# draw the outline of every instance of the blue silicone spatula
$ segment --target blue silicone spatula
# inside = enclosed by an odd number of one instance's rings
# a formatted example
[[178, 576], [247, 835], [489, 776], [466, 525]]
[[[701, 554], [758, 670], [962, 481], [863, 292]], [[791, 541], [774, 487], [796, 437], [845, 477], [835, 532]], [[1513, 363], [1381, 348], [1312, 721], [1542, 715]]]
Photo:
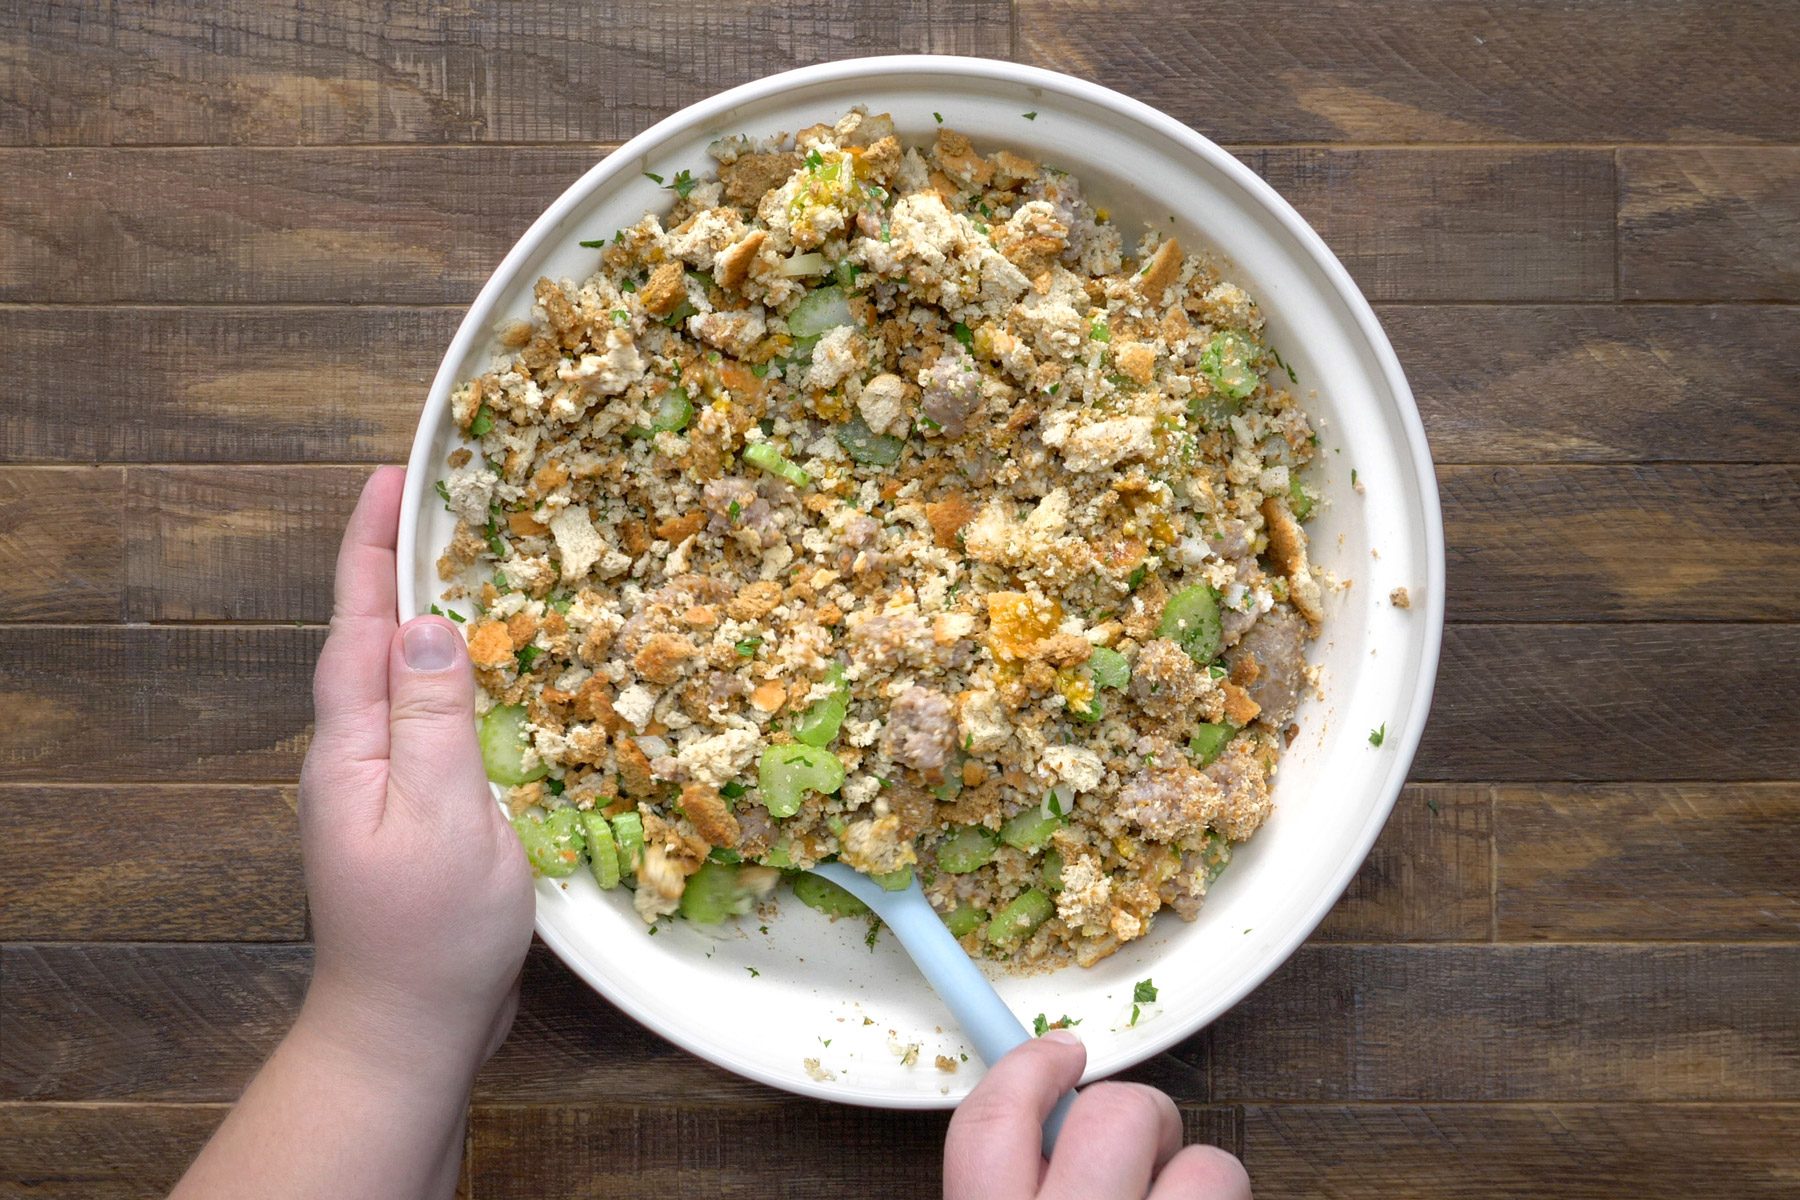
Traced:
[[[943, 1001], [984, 1062], [990, 1065], [1031, 1037], [1023, 1024], [1010, 1010], [932, 908], [915, 877], [904, 890], [889, 891], [868, 876], [840, 863], [821, 863], [811, 871], [845, 889], [868, 906], [883, 920]], [[1042, 1142], [1043, 1156], [1049, 1157], [1076, 1092], [1070, 1090], [1058, 1102], [1044, 1123]]]

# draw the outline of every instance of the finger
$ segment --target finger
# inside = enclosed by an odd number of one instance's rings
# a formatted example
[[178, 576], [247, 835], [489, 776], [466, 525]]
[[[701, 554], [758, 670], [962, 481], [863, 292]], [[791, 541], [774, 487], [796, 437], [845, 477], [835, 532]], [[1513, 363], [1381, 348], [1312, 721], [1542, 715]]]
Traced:
[[389, 718], [388, 809], [383, 820], [399, 816], [427, 820], [447, 829], [476, 829], [470, 822], [491, 820], [494, 810], [475, 731], [473, 674], [463, 638], [453, 625], [441, 618], [428, 616], [411, 620], [391, 638], [388, 659]]
[[1162, 1169], [1148, 1200], [1253, 1200], [1248, 1174], [1239, 1160], [1228, 1152], [1211, 1146], [1197, 1145], [1184, 1148]]
[[315, 674], [314, 694], [316, 715], [321, 727], [344, 739], [336, 749], [355, 758], [380, 758], [386, 752], [387, 647], [396, 623], [395, 547], [404, 470], [385, 466], [371, 476], [348, 523], [337, 558], [331, 631]]
[[1091, 1085], [1080, 1093], [1069, 1111], [1040, 1194], [1048, 1200], [1137, 1200], [1145, 1195], [1156, 1169], [1175, 1155], [1182, 1144], [1179, 1111], [1163, 1092], [1141, 1084], [1108, 1082]]
[[1078, 1082], [1086, 1060], [1085, 1050], [1073, 1034], [1061, 1029], [1022, 1044], [993, 1065], [953, 1115], [946, 1140], [944, 1174], [946, 1200], [1011, 1200], [1035, 1195], [1042, 1165], [1041, 1142], [1043, 1121], [1062, 1094]]

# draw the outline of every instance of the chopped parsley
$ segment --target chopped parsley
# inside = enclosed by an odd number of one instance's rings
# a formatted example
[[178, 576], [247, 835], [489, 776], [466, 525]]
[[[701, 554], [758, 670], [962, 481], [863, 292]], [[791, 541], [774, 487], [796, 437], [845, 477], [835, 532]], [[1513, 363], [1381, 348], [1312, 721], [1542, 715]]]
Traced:
[[1035, 121], [1038, 115], [1037, 111], [1029, 111], [1022, 114], [1025, 119]]
[[[507, 554], [507, 547], [500, 537], [496, 523], [491, 518], [485, 529], [487, 547], [496, 558], [505, 558]], [[505, 585], [504, 576], [496, 575], [496, 585], [503, 591], [509, 590]]]
[[1110, 329], [1104, 321], [1096, 321], [1090, 330], [1089, 335], [1090, 339], [1103, 343], [1108, 343], [1111, 339]]
[[760, 976], [760, 972], [754, 967], [745, 967], [751, 977], [755, 978]]
[[471, 421], [469, 428], [470, 434], [475, 437], [483, 437], [493, 429], [492, 414], [484, 403], [477, 410]]
[[1379, 728], [1371, 731], [1368, 739], [1370, 745], [1377, 748], [1381, 746], [1385, 739], [1385, 722]]
[[1352, 468], [1350, 474], [1350, 483], [1353, 488], [1357, 487], [1358, 478], [1358, 474], [1355, 468]]
[[728, 520], [734, 524], [738, 521], [741, 515], [741, 506], [738, 500], [733, 500], [728, 503], [727, 510]]
[[966, 348], [973, 348], [973, 333], [967, 325], [960, 321], [953, 324], [952, 332], [954, 339]]
[[755, 364], [750, 368], [753, 376], [759, 379], [766, 377], [770, 369], [770, 365], [767, 361]]
[[935, 431], [942, 428], [941, 424], [932, 418], [925, 416], [921, 416], [918, 422], [921, 427], [931, 431]]
[[1134, 987], [1132, 1013], [1128, 1024], [1133, 1027], [1137, 1024], [1141, 1014], [1141, 1006], [1154, 1003], [1158, 1000], [1158, 990], [1149, 977], [1136, 983]]
[[564, 780], [554, 777], [550, 777], [544, 780], [546, 789], [551, 795], [560, 796], [565, 792], [566, 786]]
[[606, 244], [606, 238], [599, 239], [583, 240], [578, 243], [582, 248], [603, 248]]
[[736, 799], [745, 795], [748, 789], [745, 785], [736, 781], [729, 781], [720, 788], [720, 794], [727, 799]]
[[520, 673], [528, 672], [535, 661], [544, 653], [538, 646], [528, 645], [516, 652], [515, 656]]
[[429, 612], [434, 615], [446, 618], [457, 623], [464, 623], [465, 618], [453, 610], [447, 611], [442, 609], [434, 603], [429, 607]]
[[805, 165], [809, 171], [816, 171], [823, 165], [824, 161], [823, 157], [818, 150], [814, 149], [809, 151], [804, 160]]
[[676, 174], [672, 183], [668, 185], [670, 190], [675, 191], [679, 198], [686, 199], [697, 185], [697, 181], [693, 178], [689, 170], [683, 169]]
[[662, 175], [645, 170], [642, 174], [647, 178], [659, 185], [665, 184], [664, 178]]
[[627, 322], [630, 318], [630, 314], [628, 310], [624, 309], [614, 309], [611, 314], [615, 321], [622, 322]]
[[1292, 367], [1284, 361], [1279, 353], [1275, 348], [1271, 346], [1268, 351], [1274, 359], [1277, 365], [1283, 369], [1288, 376], [1291, 382], [1297, 383], [1297, 376]]
[[944, 119], [941, 113], [934, 111], [932, 114], [936, 123], [941, 124], [943, 123]]
[[620, 291], [624, 293], [635, 293], [638, 289], [637, 282], [628, 276], [620, 281], [619, 286]]
[[883, 927], [879, 917], [870, 915], [868, 930], [865, 936], [865, 943], [872, 951], [876, 945]]
[[762, 642], [762, 637], [752, 637], [735, 642], [735, 650], [738, 655], [747, 658], [753, 658]]
[[1129, 591], [1135, 591], [1143, 582], [1147, 575], [1148, 568], [1146, 564], [1141, 564], [1133, 569], [1127, 578], [1127, 586]]
[[449, 493], [445, 481], [440, 479], [435, 482], [434, 487], [436, 492], [442, 500], [445, 506], [446, 511], [451, 511], [451, 506]]
[[1034, 1036], [1043, 1037], [1049, 1030], [1070, 1028], [1081, 1023], [1080, 1020], [1065, 1015], [1055, 1021], [1049, 1021], [1044, 1013], [1039, 1013], [1034, 1017], [1032, 1025]]

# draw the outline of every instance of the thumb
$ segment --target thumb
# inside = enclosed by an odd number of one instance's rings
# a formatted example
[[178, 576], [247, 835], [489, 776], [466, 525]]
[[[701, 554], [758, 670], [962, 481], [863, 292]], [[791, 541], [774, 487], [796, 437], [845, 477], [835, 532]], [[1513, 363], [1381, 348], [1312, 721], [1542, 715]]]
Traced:
[[389, 663], [389, 816], [397, 805], [404, 806], [401, 815], [439, 823], [457, 823], [491, 807], [491, 794], [484, 770], [474, 724], [474, 678], [463, 637], [447, 620], [435, 617], [419, 617], [401, 627], [391, 641]]

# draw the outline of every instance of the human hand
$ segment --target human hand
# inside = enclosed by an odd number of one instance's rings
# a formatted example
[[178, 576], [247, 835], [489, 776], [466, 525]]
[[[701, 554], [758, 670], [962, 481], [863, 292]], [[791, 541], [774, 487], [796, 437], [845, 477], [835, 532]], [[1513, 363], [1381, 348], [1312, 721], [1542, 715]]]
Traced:
[[946, 1138], [944, 1173], [946, 1200], [1145, 1200], [1251, 1200], [1250, 1183], [1242, 1165], [1229, 1153], [1207, 1145], [1181, 1146], [1181, 1121], [1174, 1103], [1161, 1091], [1136, 1083], [1100, 1082], [1081, 1090], [1069, 1112], [1051, 1160], [1046, 1164], [1040, 1150], [1042, 1123], [1060, 1097], [1078, 1081], [1085, 1064], [1085, 1049], [1070, 1031], [1058, 1030], [1020, 1045], [995, 1065], [956, 1110]]
[[404, 471], [382, 467], [370, 479], [351, 518], [337, 559], [334, 614], [314, 678], [316, 730], [300, 779], [301, 836], [316, 949], [314, 979], [301, 1017], [369, 1060], [390, 1062], [405, 1073], [448, 1069], [447, 1084], [470, 1076], [504, 1037], [516, 1008], [517, 980], [530, 942], [534, 899], [529, 869], [512, 830], [491, 797], [475, 734], [473, 676], [462, 635], [442, 617], [420, 617], [397, 628], [394, 554]]

